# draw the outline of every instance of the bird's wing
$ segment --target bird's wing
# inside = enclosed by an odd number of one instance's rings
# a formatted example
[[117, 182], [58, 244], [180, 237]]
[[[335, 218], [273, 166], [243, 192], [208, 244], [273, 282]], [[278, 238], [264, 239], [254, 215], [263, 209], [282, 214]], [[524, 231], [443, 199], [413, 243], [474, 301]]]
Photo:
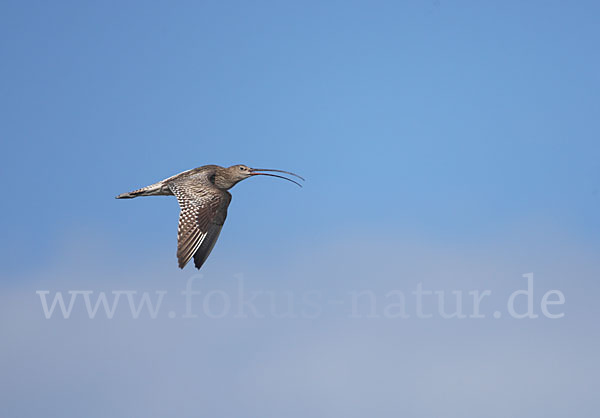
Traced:
[[178, 245], [177, 254], [179, 267], [183, 268], [193, 256], [196, 268], [200, 268], [212, 250], [218, 237], [227, 215], [227, 209], [232, 196], [227, 192], [214, 187], [193, 187], [187, 184], [170, 183], [169, 187], [178, 200], [181, 209], [178, 228]]

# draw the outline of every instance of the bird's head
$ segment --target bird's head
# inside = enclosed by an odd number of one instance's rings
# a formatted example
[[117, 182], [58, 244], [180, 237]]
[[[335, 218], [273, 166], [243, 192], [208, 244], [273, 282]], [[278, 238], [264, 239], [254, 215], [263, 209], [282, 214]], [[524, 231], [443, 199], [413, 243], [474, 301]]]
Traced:
[[288, 178], [280, 175], [265, 173], [266, 172], [275, 172], [288, 174], [296, 177], [303, 181], [305, 180], [299, 175], [287, 171], [272, 169], [263, 169], [251, 168], [245, 165], [239, 164], [228, 167], [224, 170], [219, 179], [215, 179], [215, 183], [219, 182], [223, 187], [220, 188], [228, 189], [232, 187], [240, 181], [248, 178], [252, 176], [262, 175], [280, 178], [292, 182], [301, 187], [303, 186], [294, 180]]

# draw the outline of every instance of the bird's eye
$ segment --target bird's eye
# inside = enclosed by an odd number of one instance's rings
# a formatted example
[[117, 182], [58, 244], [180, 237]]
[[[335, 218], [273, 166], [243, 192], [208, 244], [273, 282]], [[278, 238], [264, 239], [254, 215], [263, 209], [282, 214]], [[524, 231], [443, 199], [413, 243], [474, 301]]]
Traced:
[[240, 170], [244, 170], [244, 167], [240, 167]]

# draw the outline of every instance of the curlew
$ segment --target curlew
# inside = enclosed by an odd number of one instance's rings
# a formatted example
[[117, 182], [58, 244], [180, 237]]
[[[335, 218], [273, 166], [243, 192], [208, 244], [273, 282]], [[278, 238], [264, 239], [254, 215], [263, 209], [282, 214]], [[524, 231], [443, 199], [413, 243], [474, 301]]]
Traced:
[[195, 266], [199, 269], [204, 263], [215, 245], [227, 215], [227, 209], [233, 196], [227, 191], [240, 181], [253, 176], [261, 175], [282, 178], [302, 187], [300, 183], [283, 176], [264, 172], [277, 172], [294, 176], [304, 181], [304, 179], [296, 174], [282, 170], [250, 168], [244, 165], [235, 165], [227, 168], [215, 165], [207, 165], [183, 172], [148, 186], [115, 197], [119, 199], [134, 198], [140, 196], [150, 196], [173, 195], [177, 198], [180, 208], [177, 254], [179, 267], [183, 269], [193, 256]]

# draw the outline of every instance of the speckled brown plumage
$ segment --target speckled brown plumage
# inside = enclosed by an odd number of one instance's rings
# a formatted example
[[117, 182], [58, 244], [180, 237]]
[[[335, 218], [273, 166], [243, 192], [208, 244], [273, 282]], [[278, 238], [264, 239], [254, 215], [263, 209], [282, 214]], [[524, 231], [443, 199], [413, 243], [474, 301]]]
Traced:
[[207, 165], [186, 171], [156, 183], [116, 197], [117, 199], [132, 198], [140, 196], [174, 195], [177, 199], [181, 209], [178, 228], [178, 242], [177, 255], [179, 267], [183, 269], [193, 256], [195, 266], [199, 269], [204, 263], [215, 245], [227, 215], [227, 209], [231, 200], [231, 194], [227, 191], [240, 181], [252, 176], [261, 175], [276, 177], [290, 181], [300, 186], [296, 181], [279, 175], [264, 173], [260, 171], [269, 171], [289, 174], [304, 180], [303, 178], [293, 173], [280, 170], [268, 169], [253, 169], [243, 165], [237, 165], [226, 168], [215, 165]]

